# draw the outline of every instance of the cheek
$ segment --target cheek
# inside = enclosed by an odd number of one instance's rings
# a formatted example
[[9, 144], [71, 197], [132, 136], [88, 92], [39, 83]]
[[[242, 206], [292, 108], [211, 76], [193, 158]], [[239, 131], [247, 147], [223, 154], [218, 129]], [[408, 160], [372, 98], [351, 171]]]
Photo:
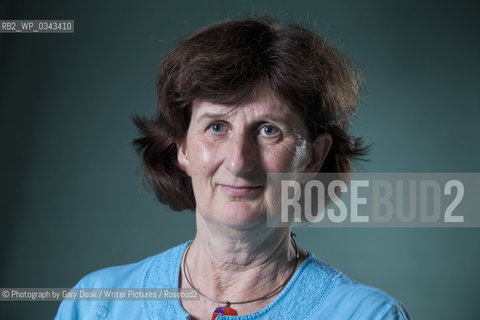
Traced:
[[301, 172], [305, 168], [307, 163], [308, 163], [309, 157], [306, 146], [305, 144], [297, 144], [291, 143], [289, 144], [277, 145], [270, 148], [265, 152], [263, 154], [263, 160], [264, 166], [267, 172]]
[[190, 149], [188, 150], [190, 165], [190, 169], [192, 173], [200, 174], [204, 175], [215, 168], [215, 166], [218, 161], [218, 157], [219, 153], [216, 146], [212, 142], [198, 141], [192, 141]]

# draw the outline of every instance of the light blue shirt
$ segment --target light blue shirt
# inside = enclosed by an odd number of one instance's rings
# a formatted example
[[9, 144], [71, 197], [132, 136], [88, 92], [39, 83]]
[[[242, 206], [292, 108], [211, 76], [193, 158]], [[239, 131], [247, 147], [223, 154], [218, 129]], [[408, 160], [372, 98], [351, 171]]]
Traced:
[[[280, 294], [268, 305], [255, 313], [239, 316], [218, 316], [217, 320], [233, 319], [238, 320], [268, 319], [277, 320], [284, 319], [307, 320], [331, 320], [366, 319], [371, 320], [412, 319], [402, 304], [381, 290], [352, 281], [345, 275], [316, 257], [310, 251], [306, 258]], [[137, 263], [103, 269], [89, 274], [80, 280], [75, 288], [178, 288], [181, 260], [186, 247], [190, 241], [154, 256], [145, 259]], [[187, 320], [189, 316], [178, 300], [168, 301], [149, 300], [139, 301], [85, 301], [62, 301], [55, 320], [71, 320], [142, 319], [154, 320], [177, 319]]]

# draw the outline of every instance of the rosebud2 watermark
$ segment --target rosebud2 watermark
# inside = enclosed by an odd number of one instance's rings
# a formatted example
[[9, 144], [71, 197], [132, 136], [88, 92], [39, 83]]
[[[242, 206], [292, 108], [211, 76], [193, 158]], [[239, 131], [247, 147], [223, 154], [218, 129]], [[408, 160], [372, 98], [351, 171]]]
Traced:
[[267, 182], [271, 203], [276, 204], [270, 207], [267, 224], [273, 227], [294, 224], [312, 227], [434, 227], [480, 227], [480, 217], [477, 200], [480, 195], [480, 173], [360, 173], [339, 175], [335, 174], [275, 174], [268, 174]]

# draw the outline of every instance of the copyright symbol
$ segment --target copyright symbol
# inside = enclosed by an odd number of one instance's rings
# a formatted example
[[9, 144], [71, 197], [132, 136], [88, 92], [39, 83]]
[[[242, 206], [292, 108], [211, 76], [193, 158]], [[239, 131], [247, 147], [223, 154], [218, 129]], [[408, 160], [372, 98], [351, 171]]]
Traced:
[[4, 290], [3, 292], [2, 290], [2, 297], [4, 298], [8, 298], [10, 294], [8, 290]]

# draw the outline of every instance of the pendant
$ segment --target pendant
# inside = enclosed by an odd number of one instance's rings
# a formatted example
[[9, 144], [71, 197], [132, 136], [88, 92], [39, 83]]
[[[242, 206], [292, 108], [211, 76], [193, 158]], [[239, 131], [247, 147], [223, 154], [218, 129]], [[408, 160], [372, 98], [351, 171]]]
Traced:
[[225, 306], [216, 308], [212, 316], [212, 320], [214, 320], [220, 315], [238, 315], [236, 311], [232, 308], [230, 308], [230, 304], [228, 301]]

